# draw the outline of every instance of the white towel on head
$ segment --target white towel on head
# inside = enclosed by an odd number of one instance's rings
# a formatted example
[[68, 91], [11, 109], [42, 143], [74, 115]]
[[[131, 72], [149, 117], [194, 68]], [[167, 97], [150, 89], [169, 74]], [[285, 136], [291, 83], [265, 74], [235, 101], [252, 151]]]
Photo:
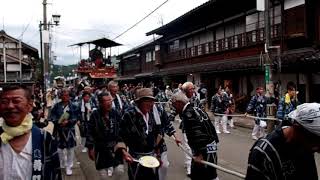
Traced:
[[288, 117], [294, 120], [310, 132], [318, 136], [320, 136], [320, 104], [318, 103], [306, 103], [299, 105], [296, 110], [293, 111], [288, 114]]

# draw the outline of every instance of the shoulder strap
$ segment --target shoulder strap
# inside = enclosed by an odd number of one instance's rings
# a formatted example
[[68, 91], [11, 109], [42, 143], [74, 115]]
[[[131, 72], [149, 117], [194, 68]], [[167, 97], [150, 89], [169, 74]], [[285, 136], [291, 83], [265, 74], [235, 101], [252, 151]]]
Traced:
[[160, 115], [160, 111], [158, 109], [156, 105], [154, 105], [153, 108], [152, 114], [154, 119], [156, 123], [156, 125], [161, 125]]
[[33, 166], [32, 173], [33, 178], [44, 177], [45, 159], [45, 147], [43, 146], [44, 142], [44, 131], [34, 126], [32, 128], [32, 162]]
[[[0, 135], [4, 132], [2, 127], [0, 127]], [[0, 140], [0, 147], [1, 149], [2, 142], [1, 137]]]
[[130, 114], [129, 118], [131, 123], [137, 132], [138, 135], [143, 139], [143, 143], [146, 144], [147, 144], [147, 140], [146, 142], [147, 137], [146, 137], [145, 133], [141, 133], [137, 127], [133, 119], [132, 118], [133, 115], [135, 120], [136, 119], [135, 116], [135, 111], [131, 112], [130, 110], [129, 114]]

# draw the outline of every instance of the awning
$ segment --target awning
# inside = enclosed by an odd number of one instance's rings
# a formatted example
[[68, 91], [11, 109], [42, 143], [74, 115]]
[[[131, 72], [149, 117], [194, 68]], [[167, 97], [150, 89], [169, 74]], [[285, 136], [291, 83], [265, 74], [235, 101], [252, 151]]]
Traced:
[[87, 42], [88, 43], [96, 45], [100, 47], [106, 48], [111, 47], [122, 45], [118, 43], [113, 41], [106, 38], [102, 38], [100, 39], [99, 39]]
[[207, 63], [192, 64], [181, 66], [162, 69], [156, 74], [158, 75], [173, 75], [189, 73], [200, 72], [204, 73], [207, 72], [224, 72], [241, 71], [239, 70], [244, 71], [259, 70], [261, 67], [258, 56], [252, 56], [254, 57], [250, 57], [238, 59], [232, 59], [216, 61], [211, 62]]
[[82, 42], [70, 45], [71, 46], [82, 46], [84, 44], [92, 44], [96, 45], [100, 47], [107, 48], [117, 46], [123, 45], [116, 42], [106, 38], [101, 38], [99, 39], [98, 39], [90, 41]]
[[117, 77], [118, 76], [114, 73], [110, 72], [93, 72], [89, 73], [90, 77], [95, 79], [106, 78], [113, 79]]
[[133, 77], [138, 78], [149, 77], [153, 76], [153, 72], [146, 72], [148, 73], [143, 73], [137, 74]]
[[132, 76], [122, 76], [115, 79], [117, 81], [133, 80], [134, 80], [136, 79]]
[[[250, 57], [237, 58], [233, 59], [219, 60], [206, 63], [192, 64], [188, 64], [181, 66], [174, 67], [170, 67], [163, 69], [156, 73], [153, 73], [153, 75], [175, 75], [198, 72], [203, 73], [211, 73], [230, 72], [259, 71], [263, 70], [263, 65], [260, 61], [260, 56], [252, 56]], [[320, 52], [312, 48], [304, 48], [300, 49], [297, 49], [284, 52], [281, 57], [281, 65], [283, 69], [288, 69], [288, 70], [292, 69], [302, 71], [301, 67], [307, 67], [306, 70], [310, 70], [317, 69], [320, 64]], [[279, 64], [274, 56], [274, 64]]]

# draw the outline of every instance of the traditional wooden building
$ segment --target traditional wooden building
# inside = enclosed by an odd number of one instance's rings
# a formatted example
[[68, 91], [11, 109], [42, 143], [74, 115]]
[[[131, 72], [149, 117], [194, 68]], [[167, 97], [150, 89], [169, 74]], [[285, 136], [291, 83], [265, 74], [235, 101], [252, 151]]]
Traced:
[[[23, 83], [24, 84], [31, 85], [35, 83], [35, 68], [37, 63], [39, 63], [39, 57], [37, 49], [21, 41], [21, 49], [19, 41], [5, 33], [2, 29], [0, 32], [0, 60], [1, 58], [0, 65], [0, 86], [3, 86], [7, 84]], [[20, 69], [22, 73], [20, 77]]]
[[119, 76], [118, 80], [125, 82], [136, 83], [140, 82], [145, 84], [145, 85], [151, 82], [162, 85], [163, 76], [159, 74], [158, 75], [159, 69], [157, 66], [158, 61], [160, 58], [160, 53], [156, 51], [158, 47], [157, 43], [159, 38], [154, 40], [144, 43], [118, 56], [120, 60], [119, 65]]
[[[240, 99], [244, 96], [253, 95], [255, 87], [265, 85], [265, 79], [264, 62], [261, 56], [264, 51], [265, 33], [264, 13], [256, 10], [256, 0], [241, 1], [237, 0], [210, 0], [165, 25], [147, 33], [147, 35], [160, 35], [161, 38], [153, 43], [153, 47], [156, 56], [154, 66], [158, 68], [152, 73], [164, 78], [169, 82], [192, 80], [197, 86], [201, 83], [206, 84], [209, 90], [209, 96], [213, 95], [213, 88], [220, 86], [230, 86], [235, 96]], [[317, 92], [320, 87], [320, 55], [319, 50], [320, 38], [320, 2], [316, 0], [271, 0], [270, 17], [270, 32], [272, 48], [269, 53], [272, 60], [272, 80], [280, 94], [284, 92], [288, 81], [293, 81], [298, 85], [299, 97], [302, 102], [320, 101], [320, 96]], [[141, 68], [139, 74], [145, 71]]]

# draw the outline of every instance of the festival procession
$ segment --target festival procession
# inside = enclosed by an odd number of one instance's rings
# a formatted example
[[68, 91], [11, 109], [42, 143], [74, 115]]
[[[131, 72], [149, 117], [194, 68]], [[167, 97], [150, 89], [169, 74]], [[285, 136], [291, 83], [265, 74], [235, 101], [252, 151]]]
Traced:
[[188, 0], [122, 1], [117, 2], [96, 0], [88, 1], [38, 0], [24, 1], [12, 0], [2, 2], [0, 39], [0, 180], [190, 180], [318, 180], [320, 170], [320, 1], [316, 0]]

